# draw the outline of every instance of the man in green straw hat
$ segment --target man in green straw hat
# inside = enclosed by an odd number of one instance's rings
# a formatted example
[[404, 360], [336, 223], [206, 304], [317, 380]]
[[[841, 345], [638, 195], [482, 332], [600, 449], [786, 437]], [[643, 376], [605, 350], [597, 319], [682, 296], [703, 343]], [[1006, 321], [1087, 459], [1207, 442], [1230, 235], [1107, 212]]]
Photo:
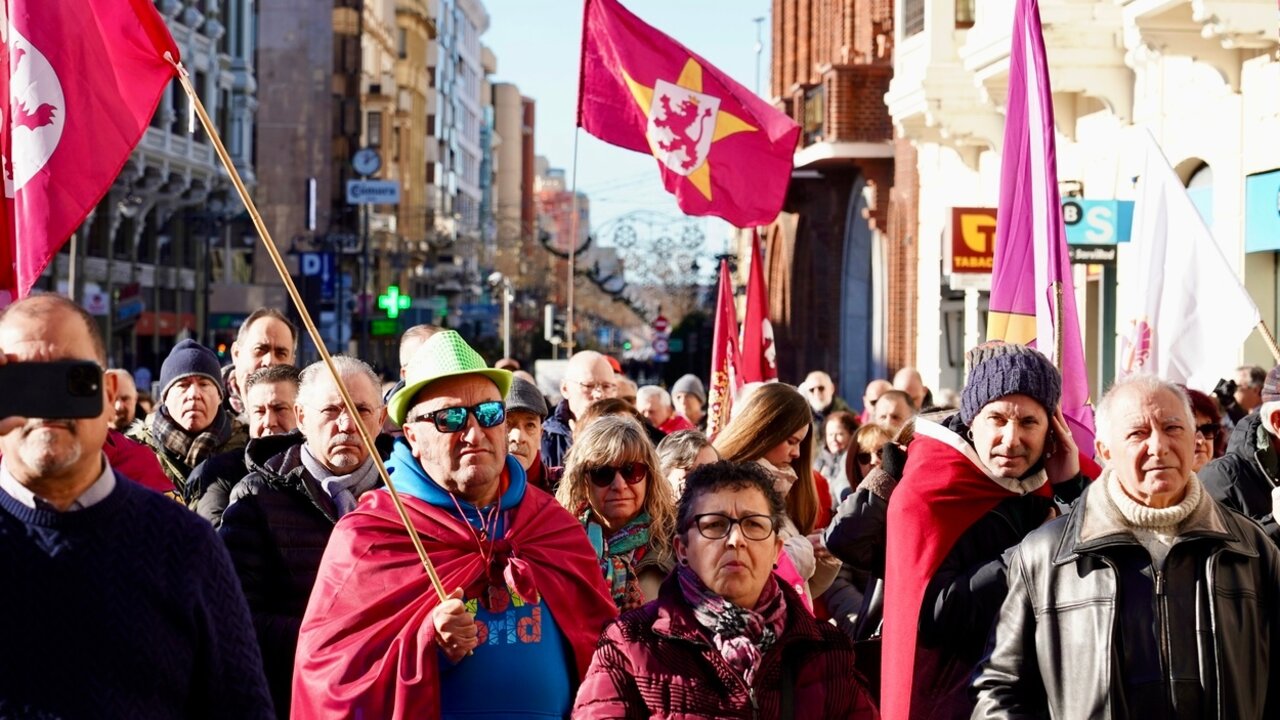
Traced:
[[507, 717], [566, 717], [602, 629], [616, 613], [581, 525], [549, 495], [528, 483], [521, 465], [507, 454], [504, 398], [511, 384], [510, 372], [491, 368], [455, 331], [441, 331], [425, 342], [407, 365], [404, 387], [389, 400], [389, 416], [404, 429], [387, 465], [393, 482], [450, 597], [437, 597], [385, 488], [367, 493], [357, 508], [340, 519], [328, 544], [301, 628], [293, 687], [292, 718], [447, 718], [466, 713]]

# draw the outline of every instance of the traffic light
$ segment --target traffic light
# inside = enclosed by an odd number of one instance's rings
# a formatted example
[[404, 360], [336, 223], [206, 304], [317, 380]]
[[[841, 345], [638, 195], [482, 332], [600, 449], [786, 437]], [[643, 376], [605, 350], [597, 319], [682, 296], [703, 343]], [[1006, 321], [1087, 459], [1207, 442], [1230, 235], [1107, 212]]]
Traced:
[[622, 344], [624, 351], [631, 351], [633, 347], [632, 341], [628, 340], [624, 340], [623, 344]]

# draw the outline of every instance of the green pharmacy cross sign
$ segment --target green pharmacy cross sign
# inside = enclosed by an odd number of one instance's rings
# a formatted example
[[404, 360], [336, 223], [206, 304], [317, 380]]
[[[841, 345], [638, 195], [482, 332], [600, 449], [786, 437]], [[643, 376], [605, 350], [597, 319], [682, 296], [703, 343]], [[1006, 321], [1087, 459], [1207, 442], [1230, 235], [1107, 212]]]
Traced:
[[378, 307], [386, 311], [387, 317], [393, 319], [398, 318], [401, 311], [409, 308], [412, 300], [407, 296], [401, 295], [398, 286], [394, 285], [389, 285], [386, 293], [378, 297]]

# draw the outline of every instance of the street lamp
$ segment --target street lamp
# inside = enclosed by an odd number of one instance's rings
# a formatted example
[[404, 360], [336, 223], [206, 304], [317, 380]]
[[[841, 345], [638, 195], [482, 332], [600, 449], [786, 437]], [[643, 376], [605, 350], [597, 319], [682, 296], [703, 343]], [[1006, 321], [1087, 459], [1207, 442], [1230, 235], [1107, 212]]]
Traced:
[[503, 357], [511, 357], [510, 331], [511, 327], [511, 303], [514, 298], [514, 293], [511, 280], [500, 272], [495, 271], [488, 276], [487, 280], [490, 287], [496, 289], [501, 287], [503, 304]]

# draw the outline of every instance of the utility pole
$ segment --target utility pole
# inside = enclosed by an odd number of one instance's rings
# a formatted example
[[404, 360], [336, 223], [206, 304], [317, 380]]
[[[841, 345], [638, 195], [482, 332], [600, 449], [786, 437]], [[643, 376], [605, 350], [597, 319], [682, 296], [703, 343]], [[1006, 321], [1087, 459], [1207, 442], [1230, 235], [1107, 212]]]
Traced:
[[763, 15], [753, 19], [757, 27], [757, 35], [754, 49], [756, 56], [756, 70], [755, 93], [760, 96], [761, 86], [761, 64], [763, 48], [762, 33], [763, 24], [766, 19]]

